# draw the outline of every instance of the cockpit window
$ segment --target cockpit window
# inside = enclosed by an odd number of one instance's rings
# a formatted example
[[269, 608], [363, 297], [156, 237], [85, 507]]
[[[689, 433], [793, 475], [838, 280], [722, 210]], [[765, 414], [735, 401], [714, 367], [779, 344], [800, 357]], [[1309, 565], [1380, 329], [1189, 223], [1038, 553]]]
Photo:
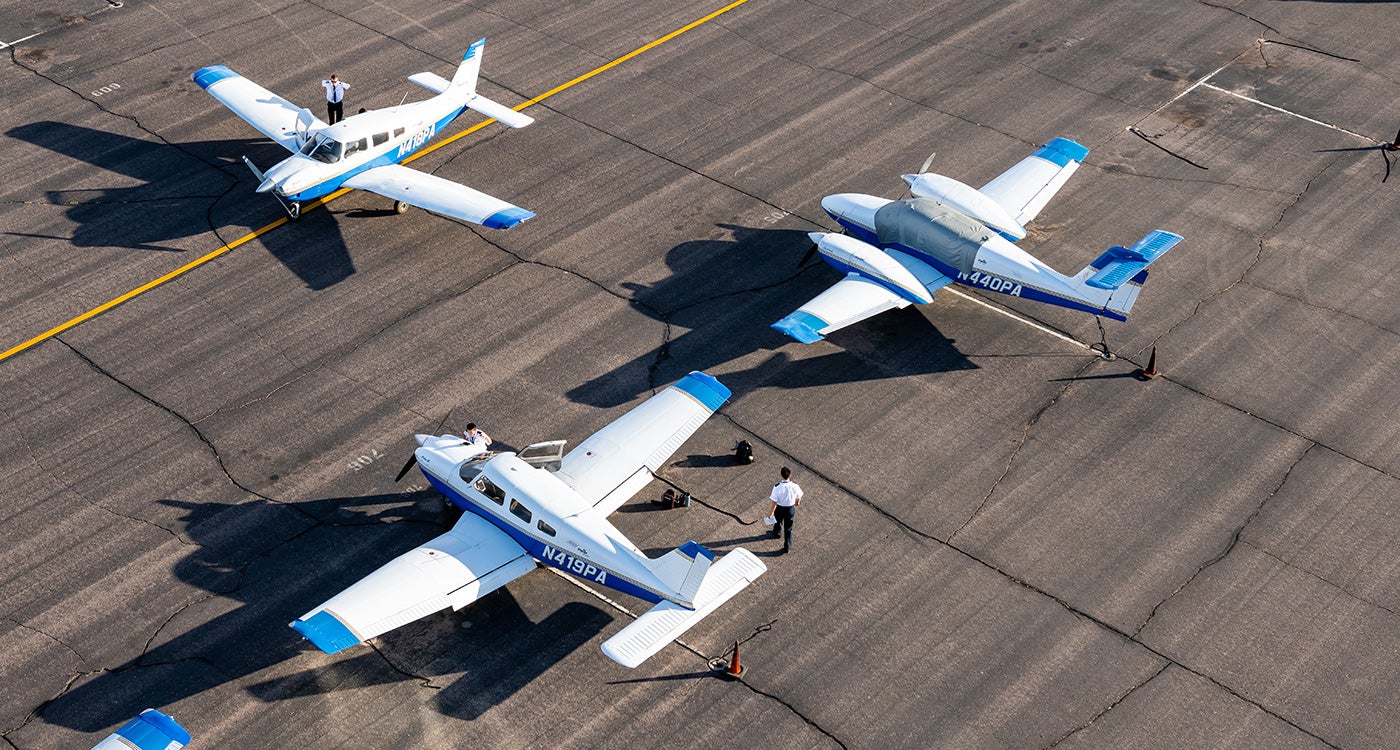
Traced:
[[325, 163], [335, 163], [341, 159], [343, 150], [343, 144], [318, 133], [302, 147], [300, 153]]
[[358, 140], [347, 142], [344, 149], [344, 156], [348, 157], [355, 153], [366, 150], [368, 146], [367, 138], [360, 138]]
[[474, 486], [480, 492], [498, 504], [503, 504], [506, 496], [503, 490], [497, 486], [486, 477], [482, 476], [477, 479]]
[[372, 140], [374, 146], [378, 146], [387, 142], [389, 138], [389, 133], [378, 133], [373, 135]]

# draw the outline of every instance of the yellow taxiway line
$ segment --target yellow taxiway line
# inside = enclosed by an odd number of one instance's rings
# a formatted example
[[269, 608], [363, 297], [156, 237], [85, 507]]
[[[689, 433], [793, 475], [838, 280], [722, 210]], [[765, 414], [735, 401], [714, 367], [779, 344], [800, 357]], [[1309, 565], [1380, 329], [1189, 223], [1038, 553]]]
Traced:
[[[162, 285], [229, 252], [243, 244], [287, 223], [289, 219], [284, 217], [232, 241], [205, 255], [83, 313], [33, 338], [0, 352], [0, 362], [11, 357], [108, 311], [144, 293]], [[671, 40], [744, 4], [750, 0], [735, 0], [729, 4], [550, 90], [513, 107], [516, 112], [528, 108]], [[496, 121], [488, 119], [415, 153], [402, 161], [406, 164], [450, 144], [483, 128]], [[303, 213], [325, 204], [350, 192], [350, 188], [342, 188], [304, 206]]]

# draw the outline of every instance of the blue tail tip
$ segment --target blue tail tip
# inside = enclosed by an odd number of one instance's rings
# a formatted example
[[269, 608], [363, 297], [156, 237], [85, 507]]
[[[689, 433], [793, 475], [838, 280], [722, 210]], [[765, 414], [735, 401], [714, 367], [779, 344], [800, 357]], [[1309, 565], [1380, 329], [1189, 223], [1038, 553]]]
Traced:
[[463, 61], [473, 58], [481, 49], [484, 45], [486, 38], [482, 38], [471, 44], [464, 54]]

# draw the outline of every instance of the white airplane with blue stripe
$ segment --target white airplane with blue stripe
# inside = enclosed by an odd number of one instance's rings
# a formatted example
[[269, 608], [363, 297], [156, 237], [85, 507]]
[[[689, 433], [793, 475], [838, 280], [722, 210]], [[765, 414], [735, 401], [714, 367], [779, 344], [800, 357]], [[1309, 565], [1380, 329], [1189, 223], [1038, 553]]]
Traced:
[[534, 216], [532, 212], [474, 189], [399, 165], [469, 108], [514, 128], [529, 126], [533, 119], [476, 93], [485, 39], [470, 45], [451, 81], [430, 72], [416, 73], [407, 79], [435, 93], [427, 100], [357, 114], [331, 125], [220, 64], [193, 72], [192, 80], [260, 132], [292, 152], [291, 156], [262, 172], [245, 156], [243, 160], [260, 180], [257, 192], [272, 192], [293, 219], [299, 217], [302, 205], [345, 187], [370, 191], [394, 200], [397, 213], [404, 213], [409, 205], [496, 229], [506, 229]]
[[187, 745], [191, 740], [191, 734], [170, 716], [154, 709], [146, 709], [94, 746], [91, 750], [179, 750]]
[[720, 557], [693, 541], [659, 557], [649, 558], [606, 519], [652, 480], [654, 473], [730, 395], [730, 390], [709, 375], [694, 371], [563, 454], [564, 440], [535, 443], [517, 452], [491, 453], [454, 435], [417, 435], [418, 449], [399, 475], [400, 479], [416, 463], [432, 486], [465, 511], [452, 530], [398, 557], [289, 624], [325, 653], [335, 653], [445, 608], [460, 609], [543, 564], [655, 604], [601, 646], [606, 655], [626, 667], [636, 667], [763, 574], [767, 567], [748, 550], [737, 548]]
[[1026, 225], [1035, 218], [1088, 155], [1089, 149], [1071, 140], [1056, 138], [978, 190], [945, 176], [925, 172], [902, 176], [913, 197], [899, 201], [852, 193], [826, 196], [821, 207], [850, 234], [811, 232], [815, 253], [846, 276], [839, 283], [771, 326], [802, 343], [816, 342], [831, 332], [891, 309], [932, 302], [934, 293], [952, 282], [1002, 294], [1025, 298], [1125, 321], [1148, 275], [1146, 268], [1183, 239], [1177, 234], [1155, 229], [1129, 248], [1113, 246], [1074, 276], [1063, 275], [1013, 244], [1026, 236]]

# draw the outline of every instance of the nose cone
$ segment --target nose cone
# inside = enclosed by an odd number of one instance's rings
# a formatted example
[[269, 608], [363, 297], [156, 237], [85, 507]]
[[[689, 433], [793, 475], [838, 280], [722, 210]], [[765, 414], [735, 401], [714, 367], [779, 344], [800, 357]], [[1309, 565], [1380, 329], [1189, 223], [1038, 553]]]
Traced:
[[827, 233], [821, 232], [809, 232], [808, 236], [814, 244], [820, 244], [821, 241], [826, 234]]
[[861, 194], [848, 193], [825, 196], [821, 202], [823, 209], [833, 218], [854, 224], [873, 232], [875, 228], [875, 213], [883, 206], [891, 202], [887, 199]]
[[301, 157], [294, 156], [273, 166], [264, 173], [264, 179], [257, 189], [260, 194], [274, 189], [279, 195], [289, 195], [297, 193], [309, 186], [309, 175], [305, 174], [305, 167], [316, 163]]

